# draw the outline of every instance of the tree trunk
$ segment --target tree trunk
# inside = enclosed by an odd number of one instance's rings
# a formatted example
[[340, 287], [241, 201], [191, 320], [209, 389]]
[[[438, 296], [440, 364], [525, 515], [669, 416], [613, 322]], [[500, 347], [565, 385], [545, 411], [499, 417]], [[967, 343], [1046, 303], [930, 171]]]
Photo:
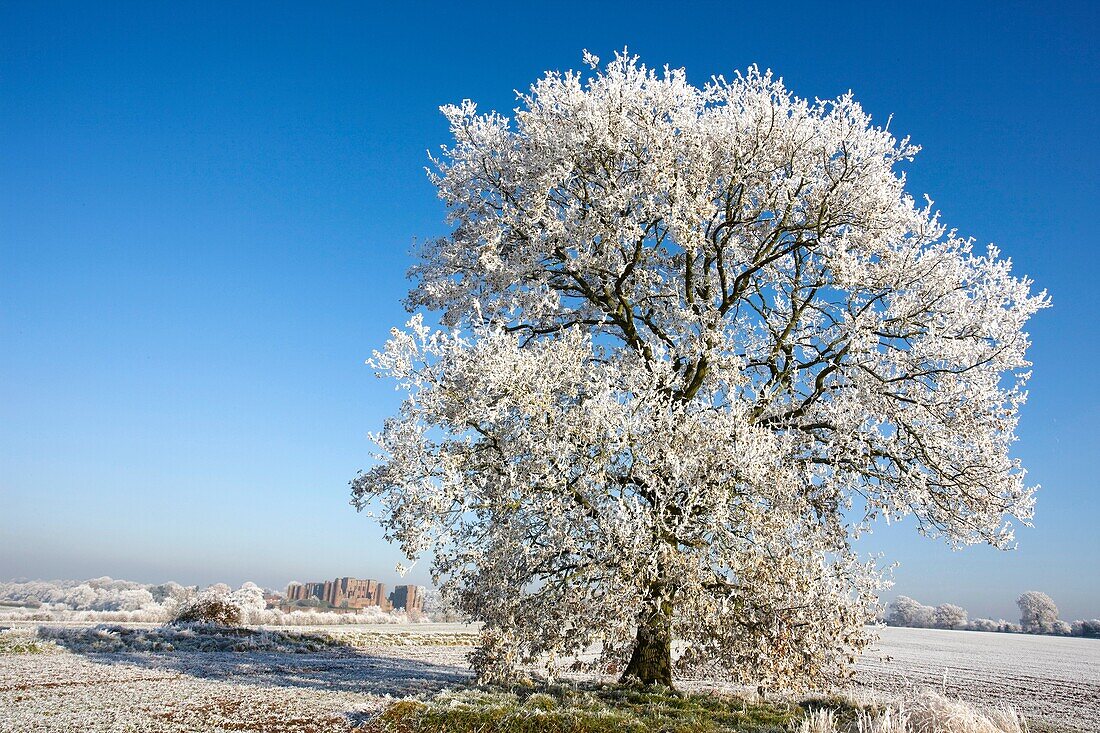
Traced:
[[638, 679], [643, 685], [661, 685], [672, 688], [671, 653], [671, 604], [665, 602], [641, 620], [638, 627], [636, 641], [630, 660], [620, 679], [621, 683]]

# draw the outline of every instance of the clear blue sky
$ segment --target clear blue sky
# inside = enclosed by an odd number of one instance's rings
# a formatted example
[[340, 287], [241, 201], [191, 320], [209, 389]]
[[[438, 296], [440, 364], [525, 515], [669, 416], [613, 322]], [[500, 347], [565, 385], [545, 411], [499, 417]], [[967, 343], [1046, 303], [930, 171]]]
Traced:
[[831, 97], [852, 89], [870, 112], [925, 148], [910, 169], [910, 189], [933, 196], [948, 223], [982, 242], [995, 241], [1056, 303], [1032, 322], [1035, 370], [1017, 449], [1042, 489], [1034, 529], [1021, 531], [1016, 553], [973, 548], [958, 554], [915, 536], [911, 526], [883, 528], [864, 546], [900, 561], [896, 590], [929, 603], [958, 602], [975, 614], [1014, 617], [1019, 592], [1042, 589], [1059, 601], [1065, 617], [1100, 616], [1098, 460], [1097, 229], [1098, 6], [1093, 3], [923, 3], [887, 9], [885, 4], [727, 2], [715, 3], [408, 4], [382, 12], [357, 3], [320, 10], [312, 3], [0, 3], [0, 578], [113, 576], [148, 581], [282, 583], [348, 574], [393, 580], [397, 553], [382, 543], [380, 530], [348, 505], [347, 481], [369, 462], [367, 436], [397, 404], [397, 395], [362, 363], [405, 316], [400, 304], [412, 240], [444, 232], [441, 207], [423, 173], [427, 152], [448, 140], [438, 105], [472, 97], [484, 108], [512, 109], [514, 95], [547, 69], [579, 68], [585, 47], [605, 58], [626, 45], [651, 65], [684, 66], [696, 82], [755, 63], [774, 69], [802, 96]]

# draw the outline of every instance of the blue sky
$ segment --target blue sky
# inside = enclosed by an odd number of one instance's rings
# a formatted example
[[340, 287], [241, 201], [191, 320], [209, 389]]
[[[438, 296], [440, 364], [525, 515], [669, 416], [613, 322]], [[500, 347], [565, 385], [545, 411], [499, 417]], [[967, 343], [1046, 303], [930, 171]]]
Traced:
[[399, 401], [389, 385], [375, 380], [363, 361], [406, 316], [400, 305], [413, 240], [443, 233], [442, 209], [423, 173], [427, 152], [448, 141], [438, 105], [473, 98], [484, 109], [511, 110], [515, 95], [547, 69], [579, 68], [582, 48], [607, 58], [626, 45], [651, 65], [683, 66], [696, 83], [755, 63], [775, 70], [801, 96], [831, 97], [852, 89], [867, 110], [925, 148], [908, 170], [911, 192], [933, 196], [947, 223], [983, 243], [993, 241], [1055, 299], [1032, 323], [1034, 374], [1016, 451], [1042, 485], [1034, 528], [1019, 532], [1020, 550], [1005, 553], [977, 547], [958, 553], [917, 537], [911, 526], [883, 527], [862, 546], [899, 561], [896, 590], [928, 603], [957, 602], [979, 615], [1015, 616], [1014, 597], [1031, 588], [1049, 592], [1068, 618], [1100, 615], [1097, 461], [1100, 456], [1096, 265], [1098, 64], [1096, 4], [948, 4], [702, 3], [409, 4], [406, 8], [302, 4], [0, 3], [0, 577], [113, 577], [194, 583], [253, 580], [268, 585], [349, 574], [393, 580], [398, 554], [381, 540], [380, 530], [348, 505], [347, 480], [369, 463], [367, 435]]

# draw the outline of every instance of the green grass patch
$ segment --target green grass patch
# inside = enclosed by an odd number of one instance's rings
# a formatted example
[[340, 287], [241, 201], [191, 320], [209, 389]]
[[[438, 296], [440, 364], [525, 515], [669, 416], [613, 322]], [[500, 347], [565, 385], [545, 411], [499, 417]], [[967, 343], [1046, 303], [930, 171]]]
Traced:
[[708, 694], [679, 694], [670, 690], [621, 687], [595, 687], [581, 688], [551, 686], [542, 688], [516, 689], [470, 688], [442, 693], [423, 701], [403, 700], [392, 705], [360, 729], [366, 733], [615, 733], [789, 733], [803, 717], [807, 709], [826, 706], [837, 710], [838, 718], [855, 717], [855, 710], [841, 701], [821, 700], [800, 705], [748, 701], [739, 697]]

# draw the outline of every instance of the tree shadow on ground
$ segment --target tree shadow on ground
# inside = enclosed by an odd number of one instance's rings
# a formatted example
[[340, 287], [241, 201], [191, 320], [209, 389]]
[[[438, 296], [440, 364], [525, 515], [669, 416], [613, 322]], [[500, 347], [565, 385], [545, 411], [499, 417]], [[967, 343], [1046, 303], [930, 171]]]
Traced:
[[297, 688], [398, 697], [433, 693], [471, 680], [471, 672], [461, 665], [462, 653], [451, 647], [413, 646], [395, 648], [392, 654], [376, 649], [360, 649], [317, 634], [295, 634], [279, 631], [187, 629], [182, 633], [174, 627], [140, 630], [104, 626], [89, 628], [40, 628], [39, 636], [98, 664], [125, 665], [242, 685]]

